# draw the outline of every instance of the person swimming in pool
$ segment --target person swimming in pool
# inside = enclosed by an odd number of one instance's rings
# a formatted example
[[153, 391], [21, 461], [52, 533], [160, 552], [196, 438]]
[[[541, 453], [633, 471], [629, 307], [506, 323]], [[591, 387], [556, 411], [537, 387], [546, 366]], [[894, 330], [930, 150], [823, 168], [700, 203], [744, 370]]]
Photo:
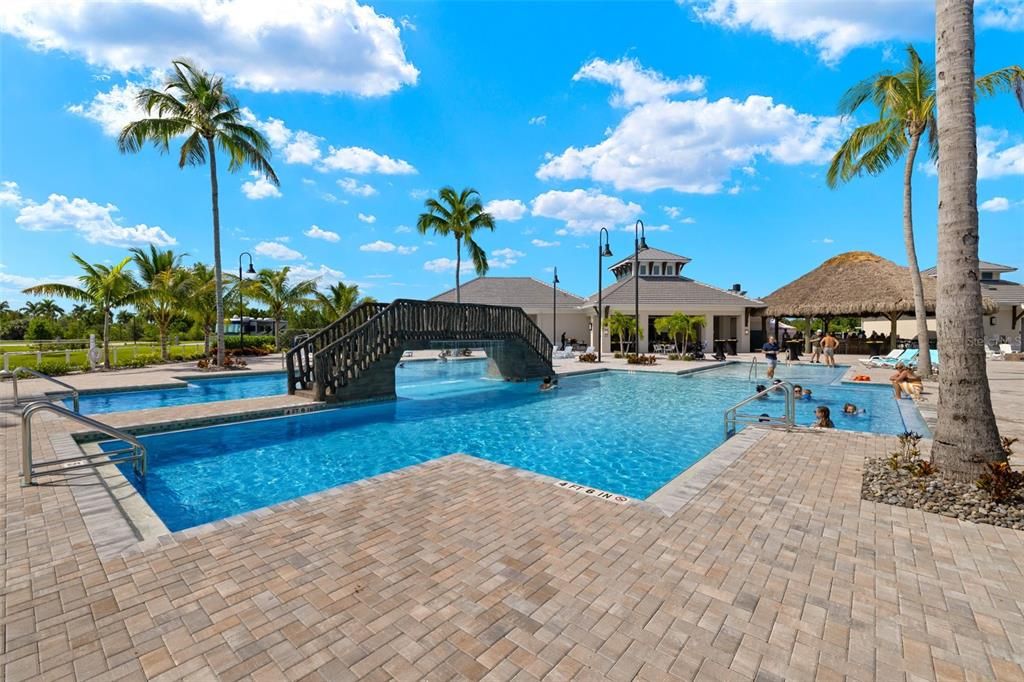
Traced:
[[809, 389], [803, 389], [800, 399], [808, 401], [812, 400], [812, 390], [808, 388]]
[[761, 395], [766, 389], [765, 385], [758, 384], [755, 388], [755, 393], [759, 399], [764, 399], [768, 396]]
[[543, 380], [540, 386], [540, 391], [548, 391], [557, 388], [557, 384], [553, 383], [550, 376], [546, 376]]
[[816, 408], [815, 414], [816, 420], [814, 427], [821, 428], [834, 428], [834, 425], [830, 418], [830, 411], [828, 407], [823, 405], [821, 405]]
[[862, 414], [867, 411], [859, 409], [856, 405], [852, 403], [845, 403], [843, 409], [843, 413], [847, 415], [853, 415]]
[[793, 389], [794, 399], [802, 399], [803, 390], [801, 385], [794, 385]]

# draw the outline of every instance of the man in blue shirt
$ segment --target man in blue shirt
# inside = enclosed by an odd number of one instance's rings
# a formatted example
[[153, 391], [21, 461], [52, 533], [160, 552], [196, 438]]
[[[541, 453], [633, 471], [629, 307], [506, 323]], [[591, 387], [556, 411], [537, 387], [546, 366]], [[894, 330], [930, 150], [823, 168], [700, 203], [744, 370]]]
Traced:
[[767, 377], [770, 379], [774, 378], [775, 371], [777, 363], [777, 354], [779, 350], [779, 347], [774, 336], [770, 336], [768, 342], [763, 345], [762, 349], [764, 353], [767, 366]]

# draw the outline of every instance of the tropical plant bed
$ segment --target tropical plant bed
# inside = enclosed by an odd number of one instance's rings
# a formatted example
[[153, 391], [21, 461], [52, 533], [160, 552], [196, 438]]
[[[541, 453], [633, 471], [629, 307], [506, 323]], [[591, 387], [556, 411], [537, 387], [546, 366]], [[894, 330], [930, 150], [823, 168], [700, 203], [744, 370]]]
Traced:
[[[1024, 486], [1018, 484], [1023, 475], [1005, 468], [1002, 476], [986, 475], [981, 482], [959, 483], [944, 479], [927, 459], [921, 457], [916, 448], [917, 440], [901, 438], [903, 449], [887, 458], [866, 459], [862, 482], [861, 497], [865, 500], [935, 513], [977, 523], [983, 523], [1020, 530], [1024, 528]], [[990, 487], [994, 480], [1004, 484], [994, 495]]]

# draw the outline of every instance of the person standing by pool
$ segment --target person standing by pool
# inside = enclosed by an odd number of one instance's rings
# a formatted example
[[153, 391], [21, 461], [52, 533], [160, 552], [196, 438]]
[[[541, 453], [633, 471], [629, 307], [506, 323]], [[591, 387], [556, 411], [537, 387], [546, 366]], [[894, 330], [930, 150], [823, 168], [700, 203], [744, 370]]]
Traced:
[[822, 348], [826, 366], [831, 367], [835, 367], [834, 354], [839, 345], [838, 339], [829, 332], [826, 332], [820, 343]]
[[775, 371], [777, 364], [777, 354], [779, 350], [779, 346], [776, 342], [775, 336], [770, 336], [767, 343], [762, 346], [762, 350], [764, 353], [767, 366], [767, 378], [770, 379], [774, 378]]
[[812, 355], [809, 363], [820, 363], [822, 348], [821, 342], [822, 338], [820, 332], [813, 335], [812, 340]]

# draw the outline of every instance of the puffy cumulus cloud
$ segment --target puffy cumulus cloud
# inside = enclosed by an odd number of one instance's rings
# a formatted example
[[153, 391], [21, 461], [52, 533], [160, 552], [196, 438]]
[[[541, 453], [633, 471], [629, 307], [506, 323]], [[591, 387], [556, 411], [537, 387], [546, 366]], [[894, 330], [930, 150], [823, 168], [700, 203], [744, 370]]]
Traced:
[[362, 222], [369, 224], [372, 224], [376, 222], [376, 216], [369, 214], [365, 214], [360, 211], [357, 215], [357, 219]]
[[375, 173], [387, 175], [399, 175], [416, 174], [416, 169], [406, 161], [377, 153], [372, 150], [360, 147], [350, 147], [336, 148], [331, 146], [327, 155], [318, 165], [318, 169], [322, 171], [343, 171], [358, 174], [364, 174]]
[[489, 267], [496, 269], [506, 269], [518, 263], [518, 259], [524, 257], [525, 253], [512, 248], [501, 248], [492, 250], [491, 256], [488, 260]]
[[320, 287], [325, 287], [333, 284], [337, 284], [345, 279], [345, 275], [342, 271], [334, 269], [322, 264], [317, 268], [311, 263], [307, 263], [290, 267], [288, 275], [288, 280], [290, 284], [306, 280], [316, 280]]
[[[987, 126], [979, 126], [977, 130], [978, 176], [979, 180], [995, 179], [1016, 175], [1024, 175], [1024, 142], [1017, 135], [1011, 135], [1008, 131]], [[920, 163], [919, 168], [930, 175], [937, 175], [937, 167], [932, 160]]]
[[41, 3], [30, 0], [7, 0], [0, 11], [0, 30], [27, 42], [34, 50], [55, 50], [81, 57], [90, 64], [122, 73], [164, 67], [184, 53], [209, 70], [226, 74], [233, 84], [255, 91], [300, 91], [324, 93], [348, 93], [369, 97], [386, 95], [417, 81], [419, 72], [406, 58], [396, 22], [353, 0], [296, 0], [287, 3], [253, 2], [246, 0], [179, 0], [170, 3], [159, 0], [138, 0], [120, 3], [98, 3], [87, 0], [68, 0], [58, 3]]
[[304, 235], [308, 237], [334, 243], [340, 241], [340, 235], [336, 232], [323, 229], [313, 223], [309, 229], [303, 232]]
[[360, 183], [355, 178], [346, 178], [337, 180], [337, 185], [348, 194], [365, 197], [376, 195], [377, 191], [374, 187], [368, 184]]
[[21, 194], [18, 184], [13, 181], [2, 181], [0, 184], [0, 206], [21, 206], [25, 201]]
[[580, 235], [598, 231], [602, 227], [612, 227], [616, 224], [634, 221], [643, 211], [640, 205], [633, 202], [625, 202], [621, 199], [606, 195], [595, 189], [575, 189], [570, 191], [551, 190], [535, 197], [531, 204], [532, 215], [560, 220], [565, 223], [566, 233]]
[[484, 210], [491, 215], [497, 220], [503, 220], [513, 222], [521, 219], [527, 211], [527, 207], [521, 200], [515, 199], [502, 199], [498, 200], [493, 200], [484, 205]]
[[934, 38], [934, 3], [923, 0], [896, 2], [892, 0], [818, 0], [814, 2], [766, 2], [762, 0], [676, 0], [682, 4], [690, 5], [696, 19], [732, 30], [750, 30], [770, 35], [776, 40], [808, 45], [816, 49], [821, 60], [833, 65], [855, 48], [893, 40], [906, 41]]
[[976, 5], [977, 25], [984, 28], [995, 28], [1014, 31], [1024, 31], [1024, 3], [1020, 0], [979, 0]]
[[11, 273], [5, 271], [4, 265], [0, 264], [0, 290], [7, 293], [17, 295], [24, 289], [46, 283], [59, 283], [78, 287], [82, 284], [76, 276], [45, 276], [41, 277], [20, 275]]
[[300, 260], [304, 258], [302, 253], [289, 247], [284, 244], [277, 241], [262, 241], [254, 247], [255, 253], [276, 260], [286, 261], [293, 260]]
[[91, 243], [123, 247], [150, 244], [157, 246], [170, 246], [178, 242], [160, 227], [141, 224], [126, 226], [119, 224], [113, 215], [119, 210], [114, 204], [101, 205], [82, 198], [69, 199], [62, 195], [52, 193], [42, 205], [22, 198], [21, 208], [14, 222], [24, 229], [30, 231], [47, 231], [74, 230]]
[[[424, 262], [423, 269], [429, 272], [439, 273], [454, 272], [456, 268], [457, 264], [455, 259], [443, 258], [438, 258]], [[461, 265], [460, 272], [465, 274], [473, 271], [473, 266], [472, 262], [463, 261]]]
[[528, 125], [535, 125], [542, 126], [546, 124], [547, 120], [547, 115], [538, 115], [531, 117], [528, 121]]
[[671, 95], [683, 93], [702, 93], [705, 88], [705, 79], [700, 76], [689, 76], [680, 80], [667, 78], [656, 71], [642, 67], [638, 60], [622, 58], [614, 62], [608, 62], [602, 59], [594, 59], [583, 66], [573, 77], [573, 81], [590, 80], [614, 86], [617, 91], [610, 100], [615, 107], [631, 107], [651, 101], [664, 99]]
[[1007, 211], [1010, 207], [1010, 203], [1007, 197], [999, 197], [997, 196], [985, 201], [980, 204], [979, 208], [981, 211], [996, 212], [1000, 212]]
[[368, 252], [387, 253], [397, 253], [401, 255], [408, 255], [414, 253], [418, 250], [418, 246], [402, 246], [382, 240], [378, 240], [370, 243], [364, 244], [359, 247], [360, 251]]
[[244, 182], [241, 187], [243, 193], [248, 199], [257, 200], [268, 198], [280, 198], [282, 194], [279, 189], [264, 176], [257, 171], [251, 171], [249, 174], [254, 180]]
[[137, 97], [142, 87], [156, 86], [158, 82], [153, 82], [141, 84], [134, 81], [128, 81], [122, 84], [116, 84], [108, 91], [100, 91], [88, 102], [73, 104], [66, 107], [68, 112], [92, 121], [98, 124], [106, 135], [116, 137], [124, 127], [133, 121], [150, 116], [144, 109], [137, 104]]
[[735, 172], [742, 172], [760, 158], [784, 164], [821, 163], [829, 158], [845, 127], [840, 117], [822, 117], [801, 113], [786, 105], [775, 103], [771, 97], [752, 95], [742, 101], [727, 97], [712, 101], [704, 98], [682, 101], [661, 100], [648, 102], [630, 110], [604, 140], [592, 146], [579, 148], [571, 146], [542, 165], [535, 175], [542, 180], [567, 180], [585, 178], [612, 184], [616, 189], [649, 192], [666, 188], [685, 193], [711, 194], [723, 191]]
[[530, 241], [532, 245], [539, 248], [547, 248], [556, 247], [560, 245], [560, 241], [547, 241], [540, 239], [534, 239]]

